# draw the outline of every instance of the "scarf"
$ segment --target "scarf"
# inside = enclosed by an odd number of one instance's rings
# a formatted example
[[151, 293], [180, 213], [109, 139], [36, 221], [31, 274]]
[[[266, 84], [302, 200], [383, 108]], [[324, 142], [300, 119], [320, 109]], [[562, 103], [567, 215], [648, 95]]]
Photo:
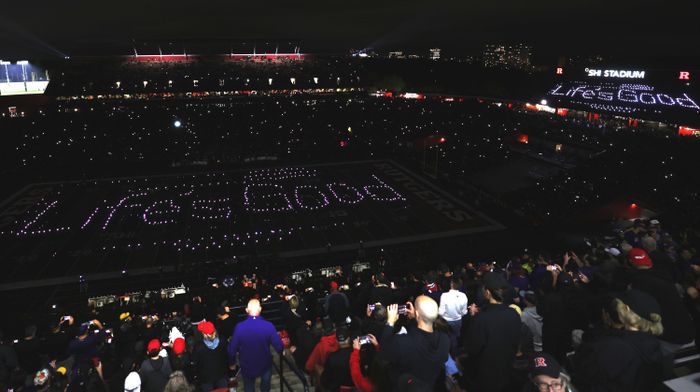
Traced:
[[213, 340], [204, 339], [204, 342], [207, 347], [208, 348], [213, 350], [217, 348], [219, 344], [219, 338], [218, 336]]

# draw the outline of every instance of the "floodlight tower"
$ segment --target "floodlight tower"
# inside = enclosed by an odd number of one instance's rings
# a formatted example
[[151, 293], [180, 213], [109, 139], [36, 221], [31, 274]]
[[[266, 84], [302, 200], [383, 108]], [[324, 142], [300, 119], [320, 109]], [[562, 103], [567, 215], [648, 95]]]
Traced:
[[9, 73], [8, 66], [12, 63], [9, 61], [0, 60], [0, 65], [4, 65], [6, 77], [6, 82], [9, 83], [10, 81], [9, 77]]

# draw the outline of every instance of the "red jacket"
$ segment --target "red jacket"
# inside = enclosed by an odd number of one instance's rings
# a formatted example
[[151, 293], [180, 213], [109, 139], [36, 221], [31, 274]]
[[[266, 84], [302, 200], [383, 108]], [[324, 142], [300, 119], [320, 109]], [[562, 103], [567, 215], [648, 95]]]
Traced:
[[339, 345], [335, 333], [331, 334], [333, 335], [323, 336], [314, 348], [305, 365], [305, 369], [310, 373], [314, 371], [316, 365], [324, 366], [329, 355], [339, 349]]
[[350, 357], [350, 366], [351, 376], [354, 384], [357, 389], [361, 392], [373, 392], [374, 387], [369, 379], [363, 376], [361, 372], [360, 361], [360, 350], [353, 350]]

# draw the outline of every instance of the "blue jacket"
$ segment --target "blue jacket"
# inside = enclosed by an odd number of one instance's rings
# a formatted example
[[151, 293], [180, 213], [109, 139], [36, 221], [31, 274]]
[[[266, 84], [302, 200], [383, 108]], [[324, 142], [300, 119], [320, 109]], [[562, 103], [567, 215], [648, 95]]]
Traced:
[[229, 360], [230, 364], [236, 364], [236, 355], [240, 353], [240, 361], [241, 371], [244, 376], [248, 378], [254, 378], [260, 376], [271, 368], [272, 362], [270, 351], [270, 345], [272, 345], [276, 351], [281, 353], [284, 347], [282, 342], [275, 329], [274, 325], [259, 316], [255, 317], [249, 316], [246, 320], [237, 324], [228, 347]]

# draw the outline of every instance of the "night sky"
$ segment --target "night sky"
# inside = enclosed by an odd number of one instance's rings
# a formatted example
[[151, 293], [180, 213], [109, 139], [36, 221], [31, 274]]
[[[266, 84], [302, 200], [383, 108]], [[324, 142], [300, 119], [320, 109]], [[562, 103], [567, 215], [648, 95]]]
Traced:
[[528, 42], [539, 51], [551, 54], [603, 53], [628, 54], [644, 53], [654, 56], [682, 56], [696, 54], [700, 35], [697, 5], [692, 1], [550, 1], [484, 1], [462, 0], [345, 1], [319, 0], [291, 1], [179, 0], [164, 1], [148, 0], [80, 0], [68, 1], [40, 0], [23, 2], [6, 2], [0, 17], [0, 58], [47, 56], [63, 53], [71, 55], [115, 51], [130, 39], [165, 40], [181, 39], [300, 40], [304, 52], [343, 51], [349, 48], [371, 47], [381, 50], [397, 48], [423, 48], [434, 45], [453, 49], [456, 54], [477, 48], [487, 42]]

